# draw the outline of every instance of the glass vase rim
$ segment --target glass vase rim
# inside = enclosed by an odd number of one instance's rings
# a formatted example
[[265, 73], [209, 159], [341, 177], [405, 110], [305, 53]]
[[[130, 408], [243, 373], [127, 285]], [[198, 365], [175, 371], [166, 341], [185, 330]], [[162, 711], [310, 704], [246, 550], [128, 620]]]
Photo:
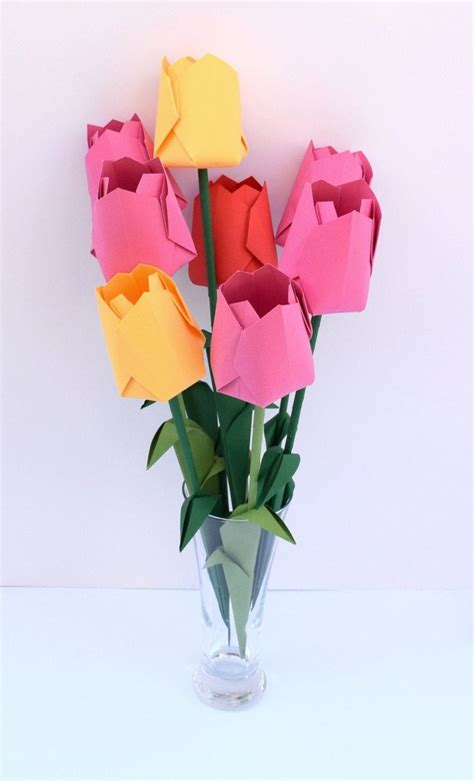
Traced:
[[[224, 523], [247, 523], [249, 522], [247, 518], [238, 518], [224, 517], [216, 515], [209, 513], [207, 519]], [[185, 499], [189, 499], [189, 493], [186, 486], [185, 482], [183, 480], [182, 487], [182, 493]], [[288, 509], [291, 503], [292, 499], [290, 499], [284, 506], [277, 511], [275, 511], [277, 515]]]

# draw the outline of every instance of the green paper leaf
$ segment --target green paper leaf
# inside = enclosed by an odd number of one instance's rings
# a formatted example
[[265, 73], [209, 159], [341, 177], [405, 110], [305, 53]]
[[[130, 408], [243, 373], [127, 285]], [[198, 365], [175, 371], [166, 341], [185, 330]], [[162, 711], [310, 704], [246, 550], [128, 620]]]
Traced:
[[197, 532], [214, 508], [219, 498], [218, 496], [213, 496], [193, 495], [185, 500], [181, 509], [181, 525], [180, 544], [179, 548], [181, 552]]
[[[223, 468], [222, 461], [216, 462], [214, 443], [202, 428], [192, 420], [187, 420], [186, 429], [189, 439], [191, 451], [200, 483], [205, 488], [204, 493], [209, 494], [218, 494], [218, 474]], [[174, 421], [170, 419], [161, 425], [152, 440], [148, 454], [147, 469], [151, 467], [173, 446], [186, 484], [190, 485], [190, 477], [179, 440]]]
[[264, 428], [267, 447], [270, 447], [280, 445], [283, 440], [286, 436], [288, 430], [290, 419], [290, 414], [285, 413], [279, 426], [278, 437], [277, 435], [278, 415], [275, 415], [266, 422]]
[[256, 509], [265, 504], [282, 489], [293, 476], [298, 468], [300, 461], [300, 456], [293, 453], [284, 453], [280, 447], [271, 447], [265, 453], [261, 462], [258, 483]]
[[217, 442], [219, 431], [216, 406], [215, 395], [209, 385], [203, 381], [199, 381], [182, 392], [182, 394], [188, 417], [202, 428], [211, 438], [215, 442]]
[[278, 405], [274, 403], [270, 403], [270, 404], [266, 406], [266, 409], [278, 409]]
[[273, 446], [268, 448], [264, 454], [260, 465], [259, 474], [259, 493], [261, 492], [261, 488], [264, 480], [271, 479], [273, 473], [276, 473], [280, 460], [284, 452], [280, 446]]
[[257, 600], [271, 562], [276, 540], [275, 535], [267, 533], [261, 533], [256, 563], [253, 585], [252, 585], [251, 608], [253, 608]]
[[283, 498], [286, 498], [285, 504], [288, 504], [291, 500], [293, 496], [295, 488], [295, 480], [291, 479], [285, 488], [285, 497]]
[[154, 400], [145, 400], [140, 407], [140, 409], [143, 409], [156, 403]]
[[215, 393], [216, 403], [222, 430], [222, 441], [225, 446], [224, 456], [233, 506], [243, 503], [246, 497], [249, 464], [250, 436], [253, 406], [225, 394]]
[[230, 564], [234, 566], [239, 568], [242, 573], [248, 577], [249, 577], [248, 573], [235, 561], [220, 547], [213, 552], [207, 559], [205, 563], [205, 567], [208, 568], [213, 567], [217, 565]]
[[238, 518], [246, 520], [259, 526], [269, 532], [285, 540], [295, 544], [295, 541], [289, 529], [278, 515], [270, 508], [266, 506], [244, 511], [237, 516], [232, 513], [231, 518]]
[[205, 343], [204, 348], [207, 352], [208, 351], [210, 350], [210, 346], [212, 335], [212, 333], [207, 330], [203, 329], [202, 328], [202, 332], [205, 338]]
[[233, 567], [223, 565], [226, 575], [240, 652], [244, 657], [247, 643], [246, 628], [249, 617], [252, 587], [256, 563], [257, 554], [260, 537], [260, 532], [257, 528], [245, 523], [228, 523], [221, 526], [221, 534], [224, 552], [238, 565]]
[[226, 456], [226, 463], [228, 463], [228, 476], [232, 494], [232, 500], [234, 504], [244, 501], [246, 496], [250, 456], [250, 440], [252, 413], [251, 409], [241, 413], [229, 428], [226, 435], [226, 446], [228, 450], [228, 456]]
[[[229, 593], [224, 571], [222, 566], [217, 565], [208, 570], [209, 578], [215, 594], [220, 613], [229, 634], [230, 632], [230, 602]], [[204, 523], [201, 527], [200, 533], [207, 558], [222, 545], [222, 541], [219, 529], [219, 524], [215, 523]], [[217, 512], [218, 503], [213, 511]]]
[[244, 504], [239, 505], [235, 508], [234, 509], [230, 517], [234, 518], [246, 518], [245, 513], [247, 509], [248, 505], [247, 503], [242, 503]]
[[225, 470], [225, 463], [223, 457], [217, 456], [214, 461], [214, 462], [205, 478], [204, 479], [201, 484], [202, 490], [210, 480], [214, 477]]
[[273, 510], [278, 513], [283, 507], [288, 505], [291, 501], [294, 493], [295, 487], [295, 481], [291, 478], [287, 483], [284, 488], [279, 491], [271, 503]]
[[[212, 440], [200, 426], [192, 421], [188, 421], [186, 425], [191, 450], [199, 481], [202, 484], [213, 465], [215, 458], [214, 444]], [[190, 484], [187, 467], [178, 438], [174, 445], [177, 457], [186, 483]]]
[[216, 565], [222, 566], [229, 595], [239, 647], [239, 652], [243, 658], [245, 654], [247, 641], [246, 630], [250, 609], [251, 590], [250, 589], [250, 578], [239, 565], [235, 562], [220, 548], [210, 556], [206, 563], [206, 567], [211, 573]]
[[171, 420], [165, 421], [159, 428], [152, 439], [149, 450], [147, 462], [147, 470], [151, 468], [170, 448], [176, 444], [178, 438], [174, 422]]
[[206, 566], [214, 566], [218, 563], [223, 567], [230, 597], [240, 653], [244, 657], [247, 643], [246, 628], [249, 616], [252, 588], [260, 536], [260, 531], [248, 523], [228, 523], [221, 526], [222, 549], [214, 553], [206, 563]]

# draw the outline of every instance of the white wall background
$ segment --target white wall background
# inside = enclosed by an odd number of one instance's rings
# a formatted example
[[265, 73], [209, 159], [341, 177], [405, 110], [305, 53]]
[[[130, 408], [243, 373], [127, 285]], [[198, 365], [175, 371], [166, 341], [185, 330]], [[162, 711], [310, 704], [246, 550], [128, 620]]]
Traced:
[[[275, 228], [307, 141], [366, 151], [375, 169], [374, 186], [385, 214], [369, 305], [364, 314], [324, 317], [317, 352], [317, 383], [309, 390], [298, 447], [303, 457], [290, 523], [300, 544], [280, 547], [272, 583], [279, 588], [457, 587], [469, 584], [469, 383], [470, 301], [469, 297], [470, 149], [469, 4], [393, 3], [144, 4], [136, 3], [26, 3], [4, 4], [4, 376], [4, 434], [3, 582], [8, 585], [186, 587], [196, 584], [192, 551], [177, 554], [180, 477], [172, 453], [148, 474], [144, 468], [149, 440], [168, 410], [155, 406], [140, 413], [138, 403], [117, 397], [96, 313], [93, 289], [102, 279], [96, 262], [89, 256], [90, 214], [83, 165], [86, 123], [128, 118], [136, 110], [152, 131], [160, 58], [212, 52], [231, 62], [240, 73], [244, 127], [251, 151], [239, 170], [228, 172], [240, 179], [252, 173], [269, 184]], [[205, 325], [207, 305], [203, 289], [193, 287], [181, 272], [177, 279], [197, 318]], [[176, 176], [191, 199], [196, 191], [195, 173], [182, 171]]]

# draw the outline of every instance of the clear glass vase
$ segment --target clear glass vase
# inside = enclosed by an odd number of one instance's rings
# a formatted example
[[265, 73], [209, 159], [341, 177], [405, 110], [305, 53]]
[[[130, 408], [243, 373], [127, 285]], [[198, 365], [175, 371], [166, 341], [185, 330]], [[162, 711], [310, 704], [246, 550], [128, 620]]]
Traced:
[[[254, 701], [263, 694], [266, 684], [265, 674], [260, 664], [260, 635], [267, 585], [277, 538], [252, 522], [208, 516], [194, 540], [200, 580], [203, 627], [202, 652], [200, 663], [193, 677], [194, 687], [200, 699], [211, 706], [223, 709], [234, 709]], [[278, 513], [283, 520], [286, 513], [285, 508]]]

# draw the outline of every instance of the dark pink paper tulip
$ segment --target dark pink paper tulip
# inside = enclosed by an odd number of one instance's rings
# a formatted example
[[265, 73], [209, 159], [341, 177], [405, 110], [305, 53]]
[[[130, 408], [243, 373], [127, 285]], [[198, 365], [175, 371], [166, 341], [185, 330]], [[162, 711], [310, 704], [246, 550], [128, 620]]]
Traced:
[[323, 181], [336, 186], [364, 178], [369, 185], [372, 178], [372, 169], [366, 156], [360, 151], [353, 153], [347, 150], [339, 153], [331, 146], [316, 148], [311, 140], [299, 169], [276, 234], [276, 242], [281, 245], [285, 244], [294, 216], [298, 201], [306, 183], [315, 183], [319, 181]]
[[211, 346], [211, 363], [217, 390], [233, 397], [264, 407], [289, 393], [311, 384], [314, 379], [313, 359], [309, 341], [312, 331], [310, 319], [302, 291], [287, 275], [270, 265], [264, 265], [253, 273], [237, 271], [219, 289]]
[[88, 183], [89, 194], [92, 201], [97, 200], [99, 183], [101, 177], [103, 162], [112, 161], [125, 157], [144, 163], [153, 157], [153, 144], [138, 116], [134, 114], [130, 120], [124, 122], [113, 119], [104, 126], [87, 125], [87, 135], [88, 151], [85, 157], [86, 171]]
[[309, 309], [313, 315], [340, 312], [362, 311], [366, 305], [374, 254], [380, 226], [381, 212], [377, 199], [364, 179], [336, 187], [324, 182], [304, 185], [278, 268], [299, 282], [305, 294]]
[[109, 161], [103, 164], [98, 198], [93, 205], [92, 224], [92, 253], [98, 260], [107, 281], [117, 272], [131, 272], [138, 263], [155, 266], [172, 276], [177, 270], [195, 256], [195, 249], [189, 229], [184, 219], [169, 176], [158, 158], [142, 164], [127, 158], [113, 162]]

